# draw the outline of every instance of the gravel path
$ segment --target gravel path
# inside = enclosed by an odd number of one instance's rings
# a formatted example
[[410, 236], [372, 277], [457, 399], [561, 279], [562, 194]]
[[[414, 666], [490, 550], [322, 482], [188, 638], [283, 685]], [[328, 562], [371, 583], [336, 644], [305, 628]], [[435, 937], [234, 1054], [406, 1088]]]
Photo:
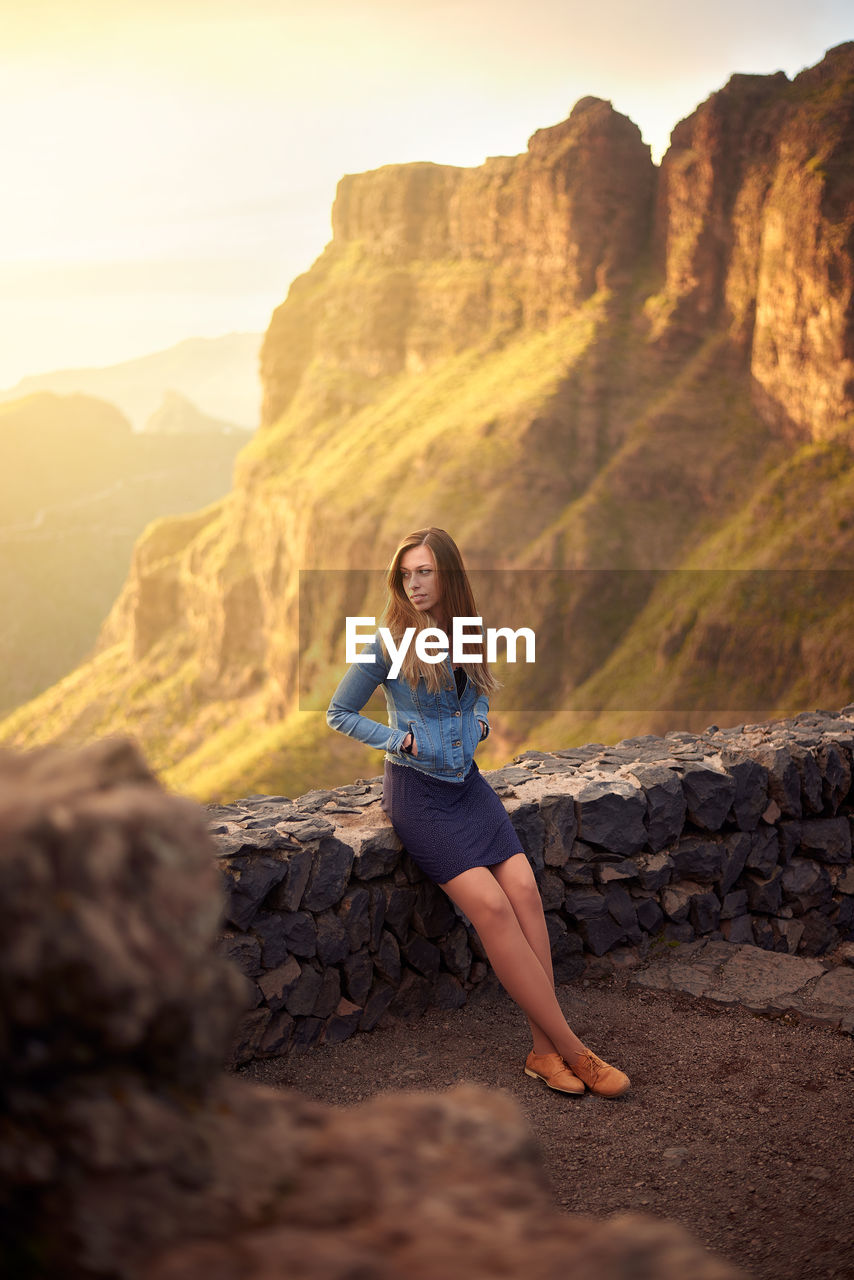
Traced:
[[622, 1099], [568, 1098], [525, 1076], [522, 1067], [531, 1042], [524, 1017], [491, 974], [458, 1011], [429, 1011], [419, 1018], [391, 1023], [332, 1047], [324, 1044], [289, 1059], [255, 1061], [235, 1073], [266, 1084], [290, 1087], [331, 1104], [352, 1105], [388, 1089], [445, 1089], [463, 1079], [506, 1090], [517, 1099], [540, 1143], [557, 1202], [568, 1210], [603, 1216], [629, 1209], [677, 1220], [713, 1251], [738, 1264], [756, 1280], [854, 1278], [854, 1060], [851, 1037], [830, 1030], [757, 1017], [743, 1009], [713, 1007], [671, 993], [627, 991], [627, 975], [582, 980], [558, 988], [559, 998], [572, 1028], [601, 1056], [628, 1071], [634, 1088]]

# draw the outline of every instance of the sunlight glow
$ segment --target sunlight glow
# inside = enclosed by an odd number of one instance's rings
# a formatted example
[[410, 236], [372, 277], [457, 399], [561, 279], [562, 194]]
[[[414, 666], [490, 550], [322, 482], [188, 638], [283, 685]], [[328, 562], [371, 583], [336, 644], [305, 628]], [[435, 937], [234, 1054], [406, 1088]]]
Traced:
[[658, 161], [674, 124], [737, 71], [795, 73], [845, 37], [850, 20], [837, 0], [819, 0], [807, 10], [794, 0], [759, 0], [747, 9], [731, 0], [686, 9], [666, 0], [640, 8], [626, 0], [608, 0], [595, 10], [575, 0], [443, 0], [403, 7], [388, 0], [320, 0], [312, 8], [286, 0], [249, 0], [239, 11], [225, 0], [78, 0], [34, 0], [23, 6], [0, 0], [5, 11], [0, 107], [6, 195], [0, 207], [0, 388], [24, 374], [79, 363], [105, 363], [167, 345], [182, 325], [181, 336], [265, 328], [294, 275], [308, 268], [330, 237], [330, 210], [339, 177], [386, 164], [422, 160], [477, 166], [489, 155], [521, 153], [531, 132], [564, 119], [578, 98], [595, 93], [635, 120]]

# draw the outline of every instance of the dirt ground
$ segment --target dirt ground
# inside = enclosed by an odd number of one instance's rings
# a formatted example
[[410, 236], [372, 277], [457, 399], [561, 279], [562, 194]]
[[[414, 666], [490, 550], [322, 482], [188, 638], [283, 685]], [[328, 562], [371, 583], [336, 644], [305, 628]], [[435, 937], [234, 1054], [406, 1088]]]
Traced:
[[436, 1011], [359, 1034], [338, 1046], [320, 1045], [295, 1057], [249, 1063], [236, 1074], [267, 1084], [290, 1087], [331, 1104], [349, 1106], [390, 1089], [446, 1089], [462, 1079], [505, 1090], [518, 1100], [539, 1140], [558, 1206], [602, 1217], [631, 1209], [679, 1221], [712, 1251], [738, 1264], [756, 1280], [854, 1278], [854, 1057], [850, 1035], [756, 1016], [743, 1009], [706, 1006], [688, 997], [627, 989], [628, 973], [602, 979], [581, 979], [557, 989], [568, 1023], [596, 1053], [629, 1073], [633, 1088], [624, 1098], [567, 1097], [524, 1075], [523, 1062], [531, 1043], [525, 1017], [490, 974], [460, 1010]]

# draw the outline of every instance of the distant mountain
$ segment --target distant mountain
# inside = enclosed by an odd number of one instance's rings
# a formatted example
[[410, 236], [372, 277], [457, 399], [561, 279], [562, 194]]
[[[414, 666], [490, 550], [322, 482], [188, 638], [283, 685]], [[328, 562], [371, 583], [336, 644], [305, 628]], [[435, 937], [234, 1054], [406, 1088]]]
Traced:
[[227, 421], [204, 414], [189, 398], [173, 390], [168, 390], [164, 395], [161, 405], [146, 421], [143, 430], [147, 432], [173, 435], [185, 433], [198, 435], [239, 433], [245, 441], [248, 437], [247, 430]]
[[15, 386], [0, 393], [0, 401], [17, 400], [35, 391], [46, 390], [64, 394], [79, 392], [106, 400], [118, 406], [136, 430], [140, 430], [161, 404], [164, 394], [173, 391], [184, 395], [206, 413], [248, 429], [254, 429], [258, 424], [261, 395], [258, 366], [261, 334], [235, 333], [217, 338], [191, 338], [158, 352], [105, 367], [63, 370], [25, 377]]
[[42, 691], [87, 656], [128, 571], [134, 543], [153, 520], [178, 516], [219, 499], [230, 489], [234, 457], [252, 433], [215, 424], [202, 434], [194, 427], [191, 431], [133, 433], [127, 420], [113, 405], [78, 393], [66, 396], [41, 391], [0, 405], [0, 709], [7, 710]]
[[[566, 121], [533, 134], [526, 152], [469, 169], [429, 164], [392, 165], [341, 179], [333, 211], [333, 240], [274, 313], [261, 350], [261, 427], [236, 460], [232, 491], [208, 509], [153, 525], [135, 545], [130, 570], [88, 661], [0, 724], [0, 742], [21, 747], [51, 740], [70, 743], [129, 726], [169, 785], [203, 799], [300, 792], [381, 771], [381, 756], [328, 730], [322, 712], [344, 666], [343, 618], [379, 611], [382, 589], [356, 570], [381, 570], [400, 537], [430, 523], [454, 533], [474, 573], [513, 569], [513, 623], [536, 630], [539, 661], [515, 675], [495, 701], [485, 767], [526, 744], [546, 749], [633, 734], [845, 704], [854, 698], [854, 366], [854, 42], [795, 77], [737, 75], [677, 126], [658, 169], [634, 124], [602, 99], [582, 98]], [[495, 591], [478, 597], [487, 621], [507, 602]]]

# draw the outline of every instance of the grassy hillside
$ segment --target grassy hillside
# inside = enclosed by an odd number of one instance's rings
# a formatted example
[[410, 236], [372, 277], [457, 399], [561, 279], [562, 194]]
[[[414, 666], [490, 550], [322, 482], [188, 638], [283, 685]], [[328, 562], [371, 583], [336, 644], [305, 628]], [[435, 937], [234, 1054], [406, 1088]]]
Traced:
[[[521, 466], [534, 469], [537, 457], [526, 455], [524, 439], [495, 438], [488, 457], [482, 451], [500, 415], [515, 413], [522, 424], [536, 418], [591, 343], [606, 314], [601, 301], [556, 330], [522, 338], [490, 353], [470, 352], [450, 360], [421, 379], [394, 379], [383, 396], [334, 430], [323, 422], [306, 431], [307, 406], [296, 402], [278, 424], [255, 437], [238, 457], [236, 490], [199, 520], [160, 522], [149, 530], [136, 549], [141, 582], [185, 575], [193, 558], [216, 563], [217, 592], [238, 586], [266, 554], [262, 526], [285, 516], [286, 505], [306, 520], [320, 513], [310, 532], [313, 563], [380, 567], [403, 526], [432, 519], [452, 525], [465, 546], [466, 528], [482, 530], [490, 505], [496, 529], [505, 523], [502, 494], [510, 491]], [[235, 699], [212, 698], [190, 636], [177, 625], [137, 662], [129, 664], [124, 637], [1, 723], [0, 741], [26, 746], [48, 740], [76, 741], [89, 735], [115, 731], [137, 733], [151, 761], [171, 784], [198, 796], [225, 795], [250, 785], [262, 759], [266, 786], [290, 791], [318, 777], [343, 780], [363, 758], [359, 748], [330, 733], [320, 713], [286, 712], [280, 721], [270, 709], [269, 687]], [[490, 474], [490, 492], [470, 502], [471, 475]], [[284, 627], [281, 638], [288, 668], [295, 667], [295, 632]], [[331, 653], [317, 680], [328, 685], [343, 655]], [[342, 617], [331, 601], [327, 625], [337, 631]], [[557, 511], [563, 482], [554, 476], [552, 504]], [[294, 609], [296, 582], [282, 590]], [[354, 459], [363, 481], [354, 482]], [[388, 494], [385, 510], [375, 495]], [[318, 440], [324, 440], [322, 461], [318, 459]], [[484, 553], [491, 552], [488, 536], [483, 536]], [[378, 513], [385, 530], [376, 529]]]
[[[216, 562], [216, 590], [241, 592], [270, 553], [269, 526], [305, 543], [301, 565], [380, 568], [401, 531], [430, 521], [451, 527], [475, 565], [539, 566], [513, 575], [515, 605], [533, 619], [543, 646], [561, 654], [557, 688], [554, 669], [504, 671], [508, 712], [498, 714], [483, 764], [497, 763], [524, 741], [546, 748], [686, 721], [679, 708], [696, 707], [705, 724], [722, 705], [706, 692], [710, 647], [722, 630], [733, 639], [715, 663], [729, 657], [727, 708], [771, 706], [791, 712], [812, 699], [837, 704], [845, 690], [844, 601], [835, 616], [825, 603], [807, 628], [800, 613], [780, 614], [776, 597], [764, 602], [775, 639], [766, 638], [762, 662], [774, 679], [761, 688], [742, 661], [746, 630], [758, 645], [762, 632], [744, 605], [742, 577], [698, 570], [851, 563], [851, 458], [843, 444], [797, 447], [770, 434], [750, 408], [744, 375], [721, 360], [723, 338], [711, 338], [686, 362], [655, 355], [637, 325], [616, 323], [611, 299], [600, 297], [560, 326], [487, 351], [467, 351], [420, 377], [391, 379], [381, 397], [344, 421], [306, 426], [299, 403], [243, 450], [237, 461], [238, 488], [204, 513], [154, 525], [136, 549], [142, 581], [186, 580], [191, 565]], [[346, 599], [346, 574], [317, 618], [318, 641], [301, 703], [296, 702], [296, 579], [272, 568], [264, 580], [279, 587], [278, 686], [265, 679], [228, 697], [181, 618], [133, 665], [121, 638], [2, 724], [2, 741], [23, 744], [118, 731], [136, 733], [167, 785], [202, 799], [225, 799], [256, 790], [287, 794], [378, 772], [382, 757], [329, 732], [321, 709], [344, 668], [342, 627], [346, 612], [379, 612], [381, 598]], [[604, 380], [609, 395], [597, 418], [609, 448], [579, 450], [575, 404]], [[801, 645], [813, 646], [823, 679], [805, 682], [797, 672]], [[568, 582], [558, 610], [545, 594]], [[199, 609], [206, 609], [206, 587], [193, 579]], [[640, 404], [633, 418], [622, 416], [631, 398]], [[590, 671], [591, 654], [606, 659]]]
[[234, 457], [248, 433], [145, 435], [132, 433], [129, 423], [112, 404], [79, 394], [63, 396], [42, 392], [0, 405], [0, 598], [4, 602], [0, 635], [0, 710], [8, 710], [43, 691], [88, 655], [95, 643], [99, 630], [127, 576], [136, 540], [151, 520], [196, 508], [226, 492], [230, 487]]
[[854, 670], [850, 639], [854, 608], [854, 455], [843, 443], [789, 445], [786, 457], [774, 464], [779, 448], [770, 449], [765, 468], [756, 474], [747, 499], [686, 555], [681, 568], [657, 576], [645, 605], [603, 665], [579, 685], [557, 714], [539, 723], [528, 741], [612, 739], [625, 735], [677, 727], [697, 729], [713, 721], [721, 723], [795, 713], [799, 708], [834, 707], [854, 700]]
[[[529, 626], [538, 634], [535, 666], [503, 664], [483, 765], [498, 764], [523, 744], [545, 747], [841, 705], [852, 698], [853, 430], [845, 354], [851, 346], [850, 153], [841, 146], [854, 114], [849, 72], [854, 46], [845, 46], [790, 86], [784, 77], [737, 77], [681, 124], [656, 177], [637, 129], [598, 99], [584, 99], [562, 125], [537, 133], [528, 154], [467, 171], [392, 165], [344, 180], [333, 216], [334, 240], [274, 313], [261, 350], [262, 425], [236, 459], [231, 492], [202, 510], [148, 525], [88, 661], [0, 724], [0, 744], [72, 743], [106, 732], [133, 732], [167, 784], [207, 801], [263, 791], [289, 794], [378, 772], [381, 757], [327, 730], [323, 712], [344, 668], [344, 617], [381, 612], [379, 574], [402, 535], [425, 524], [449, 528], [464, 550], [487, 625]], [[808, 162], [816, 130], [837, 139], [825, 170]]]

